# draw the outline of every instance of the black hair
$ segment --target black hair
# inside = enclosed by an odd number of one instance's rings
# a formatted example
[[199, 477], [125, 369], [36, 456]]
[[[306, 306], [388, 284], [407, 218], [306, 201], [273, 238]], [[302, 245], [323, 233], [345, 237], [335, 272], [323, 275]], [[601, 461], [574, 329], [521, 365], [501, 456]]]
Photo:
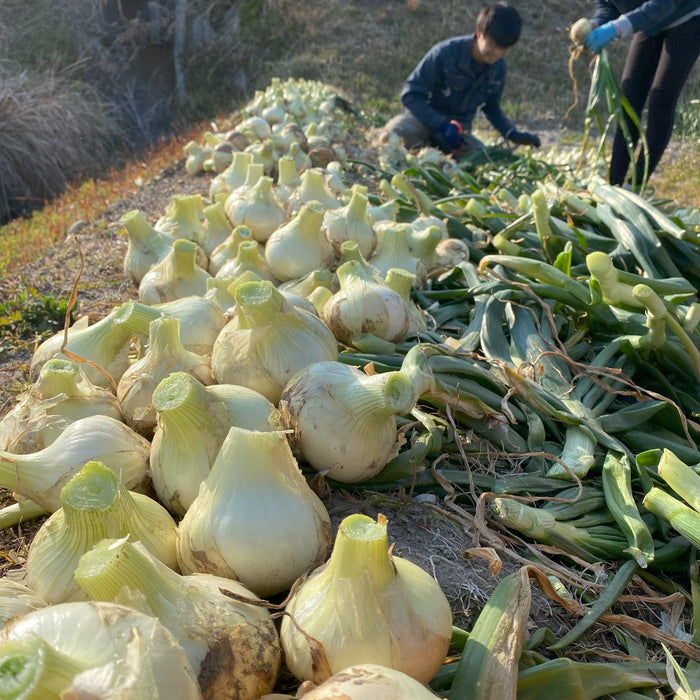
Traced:
[[522, 24], [521, 17], [515, 8], [504, 2], [497, 3], [488, 5], [482, 8], [477, 18], [476, 29], [494, 41], [499, 47], [508, 48], [515, 44], [520, 36]]

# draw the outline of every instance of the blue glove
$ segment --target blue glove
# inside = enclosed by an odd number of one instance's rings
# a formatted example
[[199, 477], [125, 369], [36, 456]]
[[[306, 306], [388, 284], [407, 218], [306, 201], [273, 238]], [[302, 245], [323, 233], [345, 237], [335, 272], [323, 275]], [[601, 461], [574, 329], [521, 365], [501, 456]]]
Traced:
[[508, 139], [514, 143], [520, 145], [526, 145], [537, 148], [541, 146], [540, 138], [535, 134], [524, 132], [513, 131], [508, 135]]
[[590, 31], [585, 37], [583, 42], [586, 49], [594, 53], [598, 53], [609, 44], [613, 40], [619, 38], [620, 34], [615, 23], [611, 21], [602, 25], [599, 27]]
[[457, 121], [449, 121], [445, 120], [440, 126], [439, 130], [441, 136], [445, 142], [452, 150], [457, 150], [465, 143], [462, 134], [462, 128]]

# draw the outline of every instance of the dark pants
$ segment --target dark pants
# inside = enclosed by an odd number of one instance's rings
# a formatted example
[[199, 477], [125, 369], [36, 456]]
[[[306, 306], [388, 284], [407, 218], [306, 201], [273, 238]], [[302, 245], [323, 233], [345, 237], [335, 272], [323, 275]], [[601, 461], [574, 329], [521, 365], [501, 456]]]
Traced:
[[[646, 137], [649, 159], [648, 176], [654, 171], [671, 137], [678, 98], [700, 52], [700, 16], [696, 16], [682, 24], [649, 37], [640, 32], [634, 34], [627, 56], [621, 83], [623, 93], [640, 118], [648, 99]], [[626, 140], [619, 126], [614, 139], [609, 177], [612, 184], [620, 185], [624, 183], [630, 163], [630, 156]], [[644, 152], [640, 151], [635, 168], [635, 182], [640, 183], [644, 176]], [[629, 128], [636, 145], [639, 135], [637, 129], [628, 121]]]

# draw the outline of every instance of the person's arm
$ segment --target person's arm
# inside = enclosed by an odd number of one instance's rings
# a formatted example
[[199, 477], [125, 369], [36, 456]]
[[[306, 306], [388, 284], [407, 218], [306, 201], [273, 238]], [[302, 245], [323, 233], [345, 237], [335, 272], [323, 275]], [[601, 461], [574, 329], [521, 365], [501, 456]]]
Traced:
[[489, 70], [496, 71], [492, 84], [499, 86], [496, 90], [491, 90], [481, 108], [483, 113], [492, 125], [503, 137], [508, 138], [508, 133], [515, 130], [515, 126], [511, 120], [506, 116], [501, 107], [501, 99], [506, 80], [507, 66], [505, 60], [501, 59], [497, 64]]
[[506, 67], [504, 61], [498, 76], [498, 82], [501, 86], [499, 90], [490, 95], [482, 107], [482, 111], [492, 125], [505, 139], [517, 144], [522, 145], [540, 146], [540, 140], [537, 135], [518, 131], [515, 125], [506, 115], [502, 109], [500, 102], [503, 89], [505, 83]]
[[429, 100], [435, 90], [440, 89], [442, 80], [442, 64], [440, 56], [439, 44], [430, 50], [422, 59], [406, 80], [400, 96], [402, 104], [420, 121], [430, 130], [434, 132], [439, 132], [441, 124], [446, 120], [446, 116], [431, 107]]
[[661, 24], [674, 13], [680, 3], [680, 0], [648, 0], [635, 9], [620, 16], [627, 19], [631, 26], [631, 30], [635, 32], [640, 31], [644, 31], [649, 28]]
[[508, 138], [510, 133], [516, 130], [514, 123], [509, 119], [503, 111], [500, 104], [500, 94], [489, 97], [482, 108], [484, 114], [492, 125], [504, 138]]
[[599, 0], [599, 8], [591, 21], [594, 28], [584, 39], [584, 44], [587, 49], [597, 53], [615, 39], [624, 37], [633, 32], [644, 31], [650, 28], [662, 26], [665, 20], [673, 15], [681, 0], [647, 0], [628, 13], [620, 14], [612, 3], [607, 0]]

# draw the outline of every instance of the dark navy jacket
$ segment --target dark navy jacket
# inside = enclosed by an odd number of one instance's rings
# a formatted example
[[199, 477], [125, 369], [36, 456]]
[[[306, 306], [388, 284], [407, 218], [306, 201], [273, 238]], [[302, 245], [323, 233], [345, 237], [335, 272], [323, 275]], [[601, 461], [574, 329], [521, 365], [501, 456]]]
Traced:
[[598, 8], [593, 19], [599, 26], [604, 23], [615, 19], [624, 13], [630, 21], [635, 32], [641, 31], [650, 36], [662, 31], [665, 27], [700, 7], [700, 0], [598, 0]]
[[515, 127], [501, 109], [500, 102], [506, 75], [506, 61], [502, 58], [492, 65], [475, 63], [471, 54], [474, 34], [453, 37], [438, 43], [429, 50], [408, 77], [401, 92], [401, 102], [410, 112], [433, 132], [438, 132], [443, 120], [457, 120], [468, 133], [471, 129], [477, 109], [481, 108], [487, 118], [497, 131], [504, 136]]

